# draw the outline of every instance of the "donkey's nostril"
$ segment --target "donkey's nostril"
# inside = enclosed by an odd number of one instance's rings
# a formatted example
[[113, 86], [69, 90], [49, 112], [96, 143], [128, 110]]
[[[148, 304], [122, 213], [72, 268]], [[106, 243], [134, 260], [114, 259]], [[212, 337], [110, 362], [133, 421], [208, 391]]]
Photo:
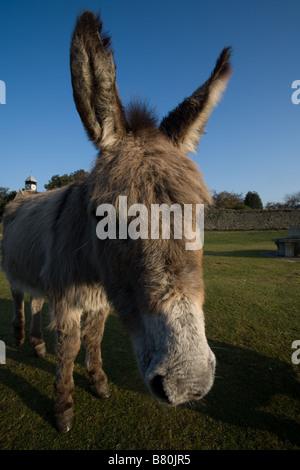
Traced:
[[155, 396], [160, 400], [165, 402], [170, 403], [170, 402], [165, 392], [163, 385], [163, 376], [159, 375], [156, 375], [151, 381], [151, 388]]

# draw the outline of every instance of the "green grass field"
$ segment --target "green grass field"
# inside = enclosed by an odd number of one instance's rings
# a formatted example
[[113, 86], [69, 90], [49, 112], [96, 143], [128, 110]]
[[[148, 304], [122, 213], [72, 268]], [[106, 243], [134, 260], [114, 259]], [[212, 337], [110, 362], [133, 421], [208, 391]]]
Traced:
[[11, 330], [12, 304], [8, 285], [3, 273], [0, 274], [0, 339], [6, 343], [7, 365], [0, 365], [0, 449], [96, 449], [119, 450], [264, 449], [300, 449], [300, 365], [292, 363], [292, 342], [300, 339], [300, 263], [267, 256], [275, 247], [271, 238], [285, 235], [285, 231], [264, 231], [259, 232], [207, 232], [205, 236], [203, 271], [206, 288], [205, 314], [207, 338], [217, 357], [217, 377], [213, 389], [201, 402], [170, 408], [159, 406], [149, 395], [139, 375], [130, 340], [113, 313], [108, 319], [102, 349], [104, 364], [112, 394], [108, 400], [101, 401], [91, 395], [84, 366], [85, 352], [82, 348], [76, 360], [74, 375], [75, 426], [71, 432], [61, 436], [56, 432], [52, 415], [54, 374], [56, 365], [54, 335], [46, 329], [49, 319], [45, 305], [44, 332], [48, 353], [45, 360], [34, 357], [28, 340], [19, 348], [15, 347]]

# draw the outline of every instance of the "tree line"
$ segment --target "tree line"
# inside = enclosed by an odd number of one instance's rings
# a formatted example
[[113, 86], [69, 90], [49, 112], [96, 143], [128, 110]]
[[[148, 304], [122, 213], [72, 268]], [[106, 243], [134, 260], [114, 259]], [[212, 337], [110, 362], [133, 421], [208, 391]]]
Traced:
[[232, 192], [223, 191], [218, 193], [214, 191], [212, 195], [213, 201], [213, 209], [230, 209], [237, 210], [260, 209], [270, 210], [271, 209], [300, 209], [300, 191], [291, 194], [287, 194], [284, 198], [284, 202], [269, 202], [263, 207], [261, 199], [257, 192], [253, 191], [248, 192], [245, 197], [241, 194], [236, 193]]
[[[248, 191], [246, 195], [225, 191], [217, 192], [213, 190], [212, 195], [213, 204], [211, 208], [216, 209], [251, 210], [252, 209], [300, 209], [300, 191], [286, 195], [283, 202], [268, 202], [264, 208], [261, 199], [258, 193], [254, 191]], [[81, 169], [69, 174], [59, 175], [55, 175], [43, 186], [47, 191], [52, 189], [59, 188], [84, 178], [89, 173], [82, 169]], [[0, 187], [0, 220], [1, 222], [5, 206], [5, 205], [13, 199], [17, 193], [16, 191], [9, 191], [9, 188], [4, 187]]]
[[300, 209], [300, 191], [294, 193], [288, 194], [284, 197], [284, 202], [269, 202], [265, 205], [265, 209]]
[[259, 209], [263, 209], [263, 205], [260, 197], [257, 192], [253, 191], [253, 192], [249, 191], [244, 198], [242, 193], [238, 194], [233, 192], [223, 191], [218, 193], [214, 190], [212, 194], [213, 203], [212, 208], [217, 209], [229, 209], [238, 210]]

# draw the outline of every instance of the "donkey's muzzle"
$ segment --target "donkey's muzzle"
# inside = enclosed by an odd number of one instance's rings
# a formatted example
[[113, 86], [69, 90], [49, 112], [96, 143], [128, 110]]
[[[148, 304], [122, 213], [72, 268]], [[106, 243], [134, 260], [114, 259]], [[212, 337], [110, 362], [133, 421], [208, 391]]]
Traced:
[[168, 405], [177, 405], [196, 400], [200, 400], [208, 393], [212, 386], [214, 381], [215, 368], [216, 364], [215, 357], [211, 351], [210, 352], [206, 366], [202, 370], [194, 371], [188, 370], [187, 364], [185, 364], [184, 372], [178, 375], [170, 371], [165, 375], [157, 373], [154, 377], [147, 381], [151, 393], [160, 403]]

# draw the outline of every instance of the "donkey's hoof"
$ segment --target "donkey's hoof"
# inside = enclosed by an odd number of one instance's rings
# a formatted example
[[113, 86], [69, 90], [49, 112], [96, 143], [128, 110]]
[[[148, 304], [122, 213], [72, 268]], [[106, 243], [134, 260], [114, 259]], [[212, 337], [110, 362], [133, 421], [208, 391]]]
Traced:
[[94, 395], [98, 398], [105, 399], [105, 398], [109, 398], [111, 395], [111, 393], [107, 383], [105, 383], [101, 382], [103, 383], [91, 385], [91, 390]]
[[36, 345], [34, 348], [34, 352], [36, 356], [41, 358], [45, 358], [46, 354], [46, 348], [45, 343], [43, 343]]
[[74, 423], [74, 419], [73, 410], [72, 408], [67, 409], [64, 413], [55, 415], [55, 422], [57, 431], [61, 434], [64, 434], [68, 432], [72, 429]]

